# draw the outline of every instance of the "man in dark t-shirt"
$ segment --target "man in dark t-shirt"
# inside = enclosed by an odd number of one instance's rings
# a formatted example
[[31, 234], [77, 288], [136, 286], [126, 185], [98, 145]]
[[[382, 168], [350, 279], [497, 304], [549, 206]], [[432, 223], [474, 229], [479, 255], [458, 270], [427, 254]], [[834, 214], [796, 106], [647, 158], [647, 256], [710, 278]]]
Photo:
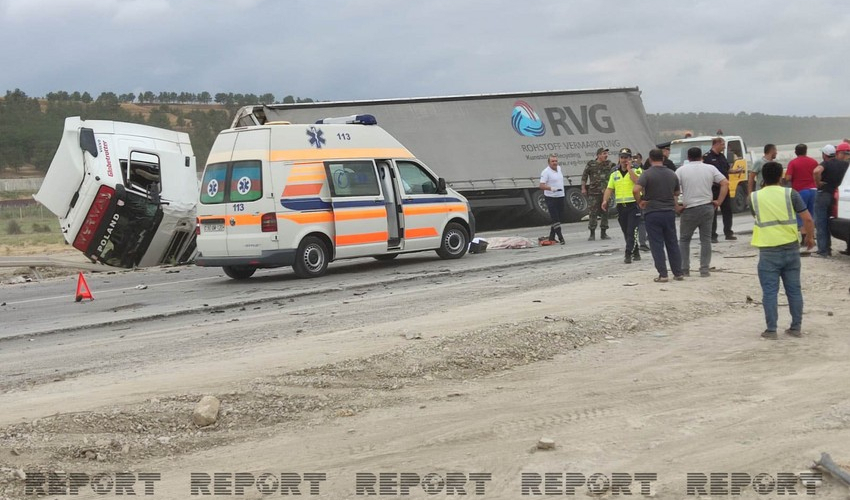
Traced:
[[667, 259], [676, 280], [683, 280], [683, 271], [681, 265], [681, 258], [675, 224], [676, 214], [680, 209], [678, 197], [680, 191], [678, 178], [674, 172], [665, 167], [663, 154], [660, 149], [654, 149], [649, 152], [650, 168], [642, 173], [634, 188], [634, 196], [644, 215], [647, 233], [654, 262], [659, 275], [654, 281], [659, 282], [668, 282]]
[[848, 160], [850, 160], [850, 144], [842, 143], [835, 147], [829, 145], [825, 146], [822, 151], [824, 161], [813, 170], [813, 175], [817, 188], [814, 210], [814, 217], [817, 245], [817, 256], [828, 258], [831, 254], [831, 237], [828, 226], [830, 213], [834, 199], [835, 190], [840, 186], [848, 168]]

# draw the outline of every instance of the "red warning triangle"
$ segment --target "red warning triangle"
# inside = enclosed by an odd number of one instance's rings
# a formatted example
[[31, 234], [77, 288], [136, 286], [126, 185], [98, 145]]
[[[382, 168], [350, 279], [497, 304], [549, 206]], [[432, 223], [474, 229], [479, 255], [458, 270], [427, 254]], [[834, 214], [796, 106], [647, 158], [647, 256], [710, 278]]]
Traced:
[[80, 302], [84, 299], [94, 300], [94, 299], [86, 281], [82, 272], [80, 272], [78, 278], [75, 301]]

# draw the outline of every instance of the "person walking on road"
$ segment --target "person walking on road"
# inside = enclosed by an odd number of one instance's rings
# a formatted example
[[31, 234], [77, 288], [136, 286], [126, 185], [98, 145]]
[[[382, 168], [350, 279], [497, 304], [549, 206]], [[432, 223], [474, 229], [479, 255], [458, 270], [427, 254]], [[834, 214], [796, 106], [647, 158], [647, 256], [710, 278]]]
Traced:
[[624, 262], [628, 264], [635, 260], [640, 260], [640, 252], [636, 245], [636, 231], [638, 220], [639, 209], [634, 197], [633, 190], [634, 186], [642, 172], [641, 168], [633, 168], [632, 163], [631, 152], [630, 148], [622, 148], [619, 152], [619, 162], [616, 170], [610, 174], [608, 184], [603, 196], [603, 201], [601, 207], [604, 212], [608, 209], [608, 204], [612, 194], [618, 210], [618, 221], [626, 241]]
[[656, 148], [649, 151], [650, 168], [642, 173], [633, 189], [634, 198], [643, 211], [651, 252], [658, 275], [655, 282], [668, 282], [667, 260], [676, 280], [683, 280], [679, 244], [676, 234], [676, 214], [679, 210], [678, 196], [680, 192], [678, 176], [663, 164], [664, 157], [662, 150]]
[[614, 166], [608, 159], [609, 149], [600, 147], [596, 152], [596, 159], [588, 162], [582, 174], [581, 181], [581, 189], [587, 200], [589, 215], [588, 227], [590, 234], [587, 241], [594, 241], [597, 224], [597, 219], [601, 219], [599, 224], [601, 229], [600, 239], [605, 240], [611, 239], [606, 233], [609, 227], [608, 212], [601, 209], [603, 194], [611, 172]]
[[[730, 166], [727, 159], [724, 154], [725, 144], [725, 140], [721, 137], [714, 137], [712, 141], [711, 149], [704, 155], [703, 162], [712, 165], [728, 180], [730, 172]], [[728, 195], [720, 205], [719, 210], [722, 215], [723, 229], [726, 240], [735, 240], [737, 239], [732, 228], [733, 219], [731, 203]], [[715, 211], [712, 226], [712, 243], [718, 243], [717, 222], [717, 211]], [[716, 184], [713, 188], [714, 198], [718, 199], [720, 186]], [[739, 183], [738, 188], [742, 188], [744, 185]]]
[[565, 240], [562, 233], [561, 226], [565, 203], [564, 180], [561, 168], [558, 163], [558, 158], [554, 155], [550, 155], [548, 159], [548, 166], [541, 172], [539, 188], [543, 190], [548, 210], [551, 220], [550, 232], [548, 237], [549, 241], [555, 242], [556, 235], [561, 245], [565, 245]]
[[803, 218], [806, 248], [810, 249], [814, 246], [813, 231], [814, 222], [798, 192], [780, 185], [783, 168], [778, 162], [767, 162], [762, 169], [764, 187], [750, 195], [751, 211], [755, 218], [751, 244], [759, 249], [758, 275], [763, 294], [762, 301], [767, 329], [760, 335], [767, 339], [777, 339], [778, 307], [778, 296], [780, 280], [783, 284], [791, 315], [791, 325], [784, 333], [796, 337], [802, 337], [803, 296], [801, 286], [801, 264], [796, 216]]
[[[701, 161], [702, 153], [699, 147], [693, 147], [687, 150], [687, 162], [677, 169], [676, 174], [679, 179], [683, 198], [683, 208], [680, 218], [680, 229], [679, 244], [682, 261], [682, 271], [686, 277], [690, 275], [690, 243], [695, 230], [699, 229], [700, 249], [700, 256], [699, 267], [700, 277], [709, 277], [712, 252], [711, 241], [711, 234], [712, 222], [715, 211], [722, 203], [728, 194], [729, 182], [716, 168]], [[720, 185], [718, 199], [714, 200], [712, 188], [715, 183]]]

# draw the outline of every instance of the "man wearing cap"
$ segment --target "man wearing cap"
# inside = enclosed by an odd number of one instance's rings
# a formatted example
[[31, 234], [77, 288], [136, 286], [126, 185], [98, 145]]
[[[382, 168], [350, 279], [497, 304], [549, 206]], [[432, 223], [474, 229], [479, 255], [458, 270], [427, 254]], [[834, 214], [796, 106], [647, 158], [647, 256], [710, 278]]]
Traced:
[[834, 193], [841, 183], [848, 168], [848, 160], [850, 160], [850, 144], [843, 142], [836, 147], [829, 144], [822, 149], [824, 161], [814, 169], [813, 176], [818, 188], [815, 200], [815, 207], [814, 218], [818, 249], [815, 255], [828, 258], [831, 254], [831, 237], [828, 226], [831, 208], [834, 201]]
[[588, 162], [581, 177], [581, 192], [587, 199], [589, 215], [589, 221], [588, 226], [590, 233], [587, 241], [595, 241], [595, 232], [597, 225], [597, 219], [601, 219], [601, 240], [607, 240], [611, 238], [606, 234], [609, 227], [608, 212], [601, 209], [602, 198], [611, 172], [614, 166], [608, 159], [608, 148], [599, 148], [596, 152], [596, 159]]
[[618, 220], [626, 241], [624, 262], [628, 264], [635, 260], [640, 260], [639, 250], [635, 243], [635, 235], [638, 222], [639, 210], [633, 194], [633, 188], [643, 170], [632, 166], [632, 154], [630, 148], [622, 148], [619, 152], [619, 160], [617, 168], [610, 174], [607, 187], [604, 193], [601, 207], [603, 211], [607, 211], [610, 198], [613, 193], [618, 211]]
[[[725, 140], [721, 137], [716, 137], [712, 139], [712, 145], [710, 149], [703, 157], [703, 162], [714, 166], [728, 181], [730, 170], [730, 166], [723, 152], [725, 148]], [[720, 205], [720, 211], [722, 215], [723, 230], [725, 235], [725, 240], [737, 240], [732, 227], [733, 221], [732, 209], [730, 199], [727, 195]], [[712, 224], [712, 243], [718, 243], [717, 224], [717, 211], [715, 211]], [[716, 183], [713, 188], [714, 199], [719, 199], [720, 187]]]
[[[669, 169], [675, 172], [677, 170], [677, 166], [669, 159], [671, 143], [670, 141], [658, 144], [655, 146], [662, 151], [664, 159], [663, 160], [663, 165]], [[651, 161], [648, 157], [642, 169], [647, 170], [651, 167]]]
[[548, 159], [548, 166], [541, 172], [539, 188], [544, 191], [544, 195], [552, 222], [548, 240], [554, 243], [556, 235], [562, 246], [565, 242], [561, 228], [561, 220], [565, 205], [564, 178], [556, 155], [550, 155]]
[[758, 275], [763, 294], [762, 303], [767, 327], [761, 335], [765, 339], [777, 339], [778, 307], [778, 296], [780, 280], [783, 284], [791, 315], [791, 323], [785, 334], [797, 337], [802, 337], [803, 298], [800, 278], [801, 264], [795, 214], [799, 214], [803, 220], [806, 235], [805, 246], [810, 249], [815, 245], [812, 236], [813, 222], [799, 193], [788, 187], [780, 186], [783, 168], [781, 164], [772, 161], [764, 164], [762, 171], [764, 184], [763, 188], [750, 194], [750, 207], [755, 219], [751, 244], [759, 248]]

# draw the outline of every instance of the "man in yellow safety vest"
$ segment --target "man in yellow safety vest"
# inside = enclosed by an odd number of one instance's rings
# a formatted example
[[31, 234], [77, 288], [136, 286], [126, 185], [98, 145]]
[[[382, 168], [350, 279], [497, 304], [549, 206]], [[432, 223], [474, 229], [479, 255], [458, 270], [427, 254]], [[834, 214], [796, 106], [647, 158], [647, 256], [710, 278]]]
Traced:
[[610, 174], [607, 187], [604, 193], [601, 207], [604, 212], [608, 209], [608, 203], [613, 193], [618, 213], [618, 221], [626, 240], [625, 256], [624, 263], [629, 264], [634, 260], [640, 260], [640, 253], [635, 241], [635, 237], [639, 219], [640, 211], [633, 194], [633, 188], [642, 172], [641, 167], [632, 165], [632, 154], [630, 148], [622, 148], [619, 152], [619, 160], [618, 167]]
[[758, 268], [758, 275], [763, 294], [762, 300], [767, 328], [761, 336], [767, 339], [777, 339], [778, 306], [777, 302], [780, 278], [784, 286], [791, 316], [791, 326], [784, 332], [795, 337], [802, 337], [801, 325], [803, 310], [803, 300], [800, 277], [801, 266], [796, 218], [798, 214], [804, 223], [805, 245], [810, 250], [814, 245], [814, 223], [801, 196], [791, 188], [780, 186], [783, 169], [781, 164], [771, 161], [763, 165], [762, 172], [764, 187], [750, 195], [750, 204], [755, 220], [751, 244], [760, 249]]

